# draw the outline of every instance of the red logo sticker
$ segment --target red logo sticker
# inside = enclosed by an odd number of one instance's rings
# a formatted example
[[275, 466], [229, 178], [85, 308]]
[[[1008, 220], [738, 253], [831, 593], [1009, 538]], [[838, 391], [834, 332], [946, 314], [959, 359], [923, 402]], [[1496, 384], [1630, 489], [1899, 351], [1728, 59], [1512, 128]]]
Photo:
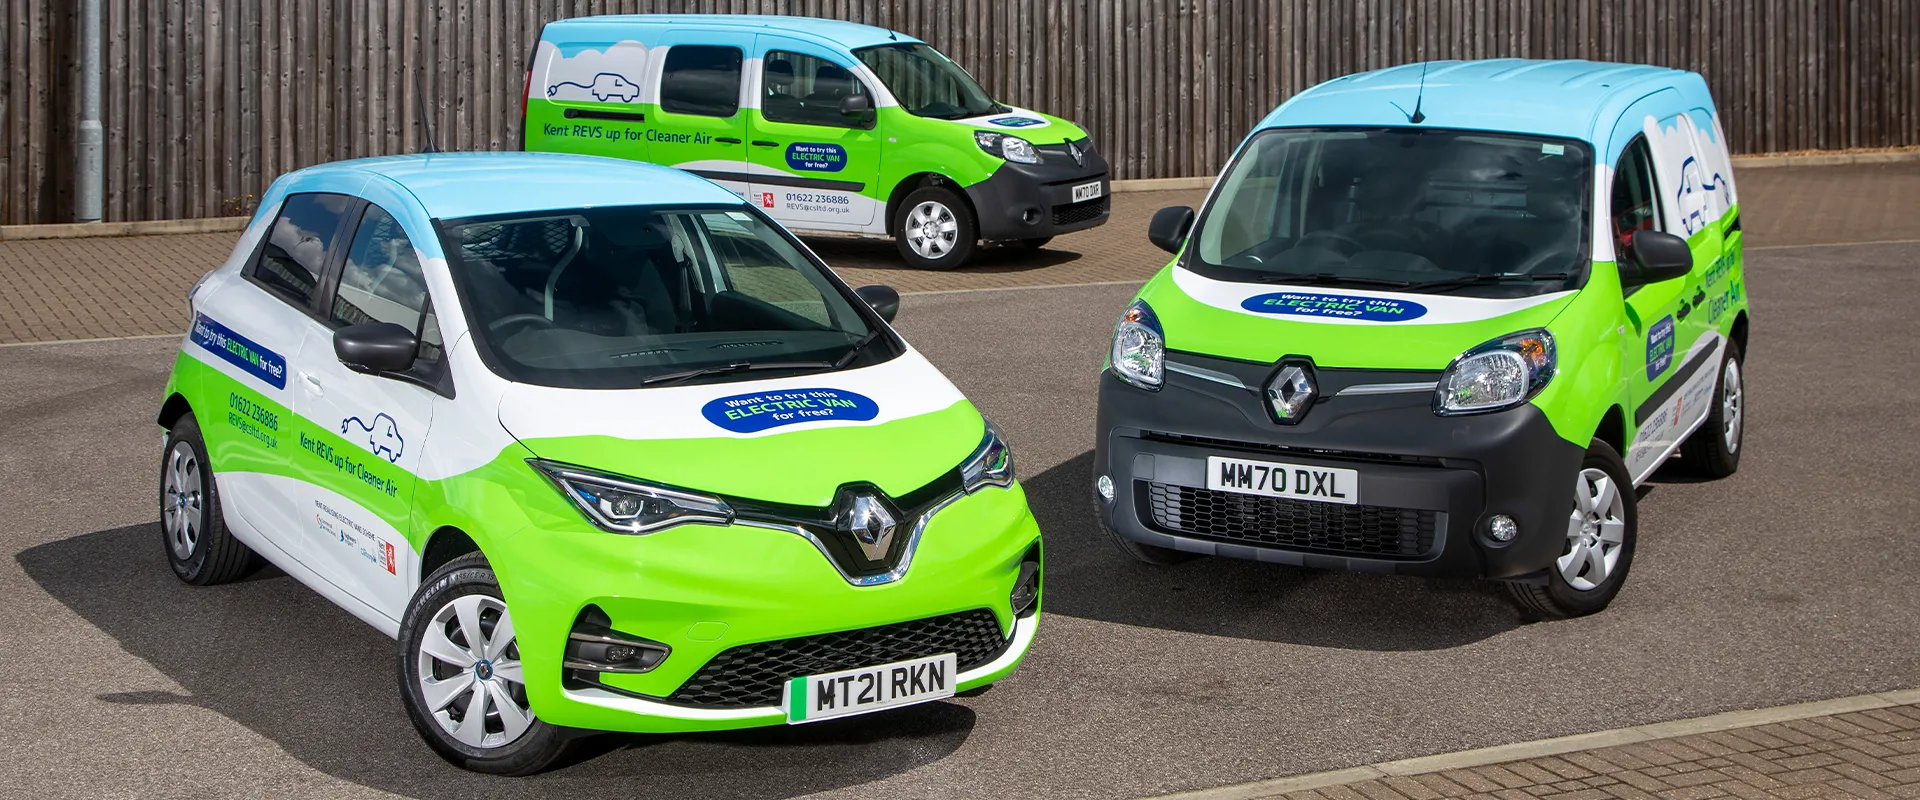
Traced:
[[395, 558], [395, 547], [390, 543], [384, 543], [385, 568], [391, 574], [397, 574]]
[[774, 194], [770, 192], [763, 192], [761, 196], [761, 203], [763, 208], [775, 208]]

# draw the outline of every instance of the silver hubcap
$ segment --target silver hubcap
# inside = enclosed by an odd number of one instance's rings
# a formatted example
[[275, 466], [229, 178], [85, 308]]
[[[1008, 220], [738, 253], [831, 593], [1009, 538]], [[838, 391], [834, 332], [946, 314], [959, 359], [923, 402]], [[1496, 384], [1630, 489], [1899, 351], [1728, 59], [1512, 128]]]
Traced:
[[176, 558], [183, 561], [189, 559], [195, 551], [204, 525], [204, 512], [200, 468], [192, 447], [184, 441], [175, 443], [168, 453], [164, 467], [161, 507], [162, 523], [170, 549]]
[[1724, 369], [1722, 379], [1722, 404], [1723, 434], [1726, 452], [1730, 454], [1737, 452], [1741, 442], [1742, 424], [1742, 384], [1740, 368], [1738, 362], [1729, 360]]
[[1574, 509], [1569, 519], [1567, 551], [1556, 560], [1559, 573], [1572, 588], [1582, 591], [1593, 590], [1605, 582], [1618, 564], [1625, 533], [1624, 500], [1615, 481], [1602, 469], [1583, 469], [1576, 480]]
[[535, 718], [528, 705], [512, 621], [504, 602], [486, 595], [474, 594], [456, 598], [436, 612], [426, 630], [416, 657], [416, 679], [428, 710], [441, 728], [458, 741], [474, 748], [491, 749], [512, 743], [528, 730]]
[[921, 202], [910, 212], [902, 232], [912, 250], [919, 256], [929, 259], [938, 259], [950, 253], [957, 241], [958, 227], [954, 214], [943, 204], [932, 201]]

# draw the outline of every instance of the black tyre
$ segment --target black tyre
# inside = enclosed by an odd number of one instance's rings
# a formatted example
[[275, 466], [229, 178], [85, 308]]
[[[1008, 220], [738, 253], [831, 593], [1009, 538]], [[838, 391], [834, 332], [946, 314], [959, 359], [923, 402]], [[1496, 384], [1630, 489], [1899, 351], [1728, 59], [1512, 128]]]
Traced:
[[1019, 240], [1019, 244], [1025, 248], [1031, 250], [1039, 250], [1045, 247], [1052, 241], [1054, 237], [1045, 237], [1031, 238]]
[[1637, 497], [1622, 457], [1605, 442], [1593, 441], [1576, 476], [1572, 511], [1568, 517], [1564, 551], [1549, 568], [1546, 585], [1505, 583], [1508, 592], [1523, 612], [1536, 619], [1563, 619], [1595, 613], [1609, 606], [1630, 572], [1637, 532]]
[[1743, 440], [1744, 418], [1743, 354], [1737, 342], [1729, 341], [1721, 364], [1710, 411], [1706, 421], [1682, 444], [1680, 465], [1687, 473], [1708, 478], [1725, 478], [1738, 470]]
[[1162, 566], [1183, 563], [1197, 558], [1198, 554], [1191, 553], [1140, 543], [1127, 538], [1107, 522], [1107, 502], [1096, 493], [1092, 495], [1094, 517], [1101, 528], [1121, 551], [1137, 561], [1144, 563]]
[[511, 619], [492, 569], [477, 551], [449, 562], [425, 581], [406, 609], [397, 643], [400, 688], [411, 721], [428, 746], [452, 764], [475, 772], [513, 776], [534, 774], [564, 754], [575, 737], [574, 732], [538, 720], [529, 707], [516, 640], [511, 634], [496, 640], [490, 637]]
[[159, 496], [160, 518], [158, 527], [173, 574], [187, 584], [203, 586], [234, 582], [257, 570], [263, 563], [258, 555], [232, 536], [224, 521], [223, 511], [204, 443], [195, 417], [190, 413], [180, 418], [169, 431], [163, 451]]
[[972, 211], [958, 194], [943, 186], [928, 186], [913, 191], [904, 198], [895, 210], [894, 229], [897, 246], [904, 260], [915, 268], [940, 271], [958, 268], [970, 259], [977, 245], [978, 229]]

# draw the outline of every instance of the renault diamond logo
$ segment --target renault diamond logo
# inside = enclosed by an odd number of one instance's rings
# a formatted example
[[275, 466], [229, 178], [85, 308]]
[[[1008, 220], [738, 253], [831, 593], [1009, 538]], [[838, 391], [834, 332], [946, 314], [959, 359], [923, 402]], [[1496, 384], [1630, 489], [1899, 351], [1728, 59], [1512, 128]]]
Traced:
[[1083, 152], [1073, 143], [1069, 142], [1066, 147], [1068, 153], [1076, 163], [1078, 165], [1084, 165]]
[[845, 504], [838, 520], [840, 528], [853, 534], [860, 546], [863, 553], [870, 562], [884, 559], [889, 549], [898, 524], [883, 502], [871, 494], [858, 494], [852, 496], [850, 501]]
[[1309, 366], [1300, 364], [1286, 364], [1270, 381], [1265, 392], [1268, 403], [1276, 419], [1283, 424], [1292, 424], [1298, 422], [1315, 400], [1317, 389]]

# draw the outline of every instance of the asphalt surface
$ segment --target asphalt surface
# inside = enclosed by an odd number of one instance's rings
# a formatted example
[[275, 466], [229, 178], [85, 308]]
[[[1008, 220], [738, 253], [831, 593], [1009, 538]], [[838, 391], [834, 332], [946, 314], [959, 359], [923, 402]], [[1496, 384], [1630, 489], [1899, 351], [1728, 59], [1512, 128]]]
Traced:
[[190, 589], [168, 574], [153, 519], [159, 431], [152, 421], [174, 340], [0, 347], [0, 660], [7, 674], [0, 715], [9, 742], [0, 763], [0, 797], [342, 796], [717, 797], [860, 796], [1120, 797], [1186, 789], [1703, 714], [1920, 685], [1920, 542], [1911, 455], [1920, 449], [1919, 243], [1751, 250], [1746, 263], [1754, 317], [1748, 367], [1748, 446], [1739, 475], [1711, 484], [1656, 477], [1640, 505], [1642, 536], [1631, 581], [1610, 611], [1584, 620], [1527, 625], [1483, 584], [1327, 573], [1218, 559], [1155, 569], [1127, 562], [1103, 540], [1086, 505], [1096, 373], [1112, 322], [1132, 287], [1090, 286], [908, 296], [902, 330], [1007, 432], [1050, 549], [1046, 609], [1038, 643], [1022, 671], [985, 695], [799, 728], [681, 737], [607, 737], [569, 766], [513, 784], [455, 771], [418, 743], [399, 705], [391, 642], [277, 572], [218, 589]]

